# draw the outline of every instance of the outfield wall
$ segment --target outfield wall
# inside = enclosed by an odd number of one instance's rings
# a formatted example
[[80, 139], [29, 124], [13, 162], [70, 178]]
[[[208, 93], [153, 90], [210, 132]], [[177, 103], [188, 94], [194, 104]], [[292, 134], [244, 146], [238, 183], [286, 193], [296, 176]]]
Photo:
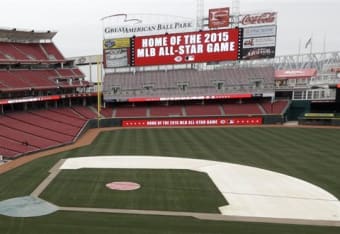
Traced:
[[242, 126], [246, 125], [253, 126], [267, 124], [280, 124], [284, 123], [285, 117], [281, 115], [277, 115], [253, 116], [242, 116], [220, 117], [213, 116], [197, 117], [179, 117], [171, 118], [167, 117], [145, 118], [125, 118], [95, 119], [89, 120], [87, 124], [83, 129], [85, 133], [88, 129], [100, 127], [100, 128], [113, 127], [146, 127], [144, 128], [151, 127], [198, 127], [221, 126]]

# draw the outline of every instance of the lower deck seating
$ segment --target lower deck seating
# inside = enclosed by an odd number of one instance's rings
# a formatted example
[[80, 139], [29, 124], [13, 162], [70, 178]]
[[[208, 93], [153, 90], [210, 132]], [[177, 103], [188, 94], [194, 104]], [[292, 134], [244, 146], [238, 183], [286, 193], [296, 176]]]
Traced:
[[263, 114], [260, 108], [257, 103], [246, 103], [242, 104], [223, 104], [223, 109], [226, 115], [242, 115], [255, 114], [259, 115]]
[[83, 118], [86, 119], [94, 119], [98, 116], [97, 115], [94, 111], [90, 109], [90, 107], [79, 106], [75, 106], [71, 108], [75, 111], [73, 112], [75, 112]]
[[37, 150], [39, 148], [29, 145], [28, 142], [19, 142], [8, 138], [3, 136], [0, 136], [0, 150], [3, 149], [7, 150], [10, 155], [10, 156], [14, 156], [20, 154], [28, 152], [32, 152]]
[[156, 106], [150, 107], [150, 116], [160, 116], [158, 117], [165, 116], [173, 117], [178, 116], [182, 116], [182, 106], [178, 105], [174, 106]]
[[11, 128], [17, 130], [31, 134], [37, 136], [44, 136], [45, 139], [47, 139], [55, 141], [59, 143], [67, 142], [71, 142], [73, 137], [65, 134], [63, 133], [58, 132], [35, 125], [27, 123], [17, 119], [11, 118], [7, 116], [4, 116], [0, 117], [0, 125], [6, 126]]
[[[4, 115], [0, 115], [0, 154], [7, 158], [13, 158], [23, 154], [58, 146], [72, 142], [79, 132], [85, 123], [87, 119], [79, 119], [75, 117], [74, 118], [65, 115], [59, 119], [56, 117], [60, 117], [61, 113], [56, 113], [52, 111], [38, 110], [39, 111], [27, 112], [22, 112], [12, 113]], [[74, 110], [70, 108], [66, 109], [70, 112]], [[66, 123], [68, 119], [70, 123]], [[45, 116], [46, 112], [48, 115]]]
[[58, 145], [59, 143], [56, 141], [50, 140], [43, 137], [45, 136], [37, 136], [30, 133], [24, 132], [20, 130], [14, 129], [16, 128], [11, 128], [11, 126], [6, 126], [0, 125], [0, 136], [1, 136], [16, 142], [29, 145], [33, 147], [43, 149], [41, 148], [46, 148]]
[[75, 113], [74, 113], [73, 109], [69, 108], [65, 109], [66, 108], [62, 108], [60, 109], [42, 110], [33, 112], [31, 113], [37, 116], [41, 117], [45, 119], [45, 121], [51, 120], [61, 124], [66, 124], [71, 127], [76, 127], [74, 128], [82, 127], [85, 122], [80, 116]]
[[185, 107], [186, 111], [186, 114], [189, 116], [218, 116], [222, 115], [219, 104], [207, 104], [205, 105], [197, 104], [195, 105], [188, 105]]
[[261, 105], [267, 114], [282, 114], [287, 107], [289, 103], [287, 100], [279, 100], [272, 103], [273, 102], [267, 102], [261, 103]]
[[[71, 108], [62, 108], [24, 112], [7, 113], [0, 116], [0, 154], [8, 158], [13, 158], [27, 153], [58, 146], [72, 142], [78, 134], [88, 119], [96, 118], [96, 114], [93, 110], [93, 107], [73, 107]], [[101, 114], [105, 117], [109, 118], [113, 117], [120, 118], [139, 118], [190, 116], [222, 116], [253, 115], [282, 114], [289, 104], [288, 100], [280, 100], [272, 103], [269, 101], [242, 103], [230, 103], [230, 101], [213, 103], [200, 104], [184, 103], [169, 104], [169, 106], [152, 104], [135, 106], [120, 106], [101, 108]]]
[[141, 106], [143, 107], [116, 107], [115, 110], [115, 117], [147, 117], [147, 107]]
[[111, 118], [113, 114], [113, 108], [107, 107], [105, 108], [101, 108], [100, 113], [101, 115], [107, 118]]

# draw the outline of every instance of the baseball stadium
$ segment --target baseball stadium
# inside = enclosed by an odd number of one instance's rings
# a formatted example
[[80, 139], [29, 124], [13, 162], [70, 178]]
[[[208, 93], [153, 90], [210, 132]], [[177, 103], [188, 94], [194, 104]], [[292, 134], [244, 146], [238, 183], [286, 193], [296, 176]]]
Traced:
[[[276, 55], [279, 12], [257, 10], [251, 13], [241, 12], [239, 0], [206, 11], [203, 0], [197, 0], [197, 14], [195, 18], [157, 14], [114, 14], [102, 17], [102, 42], [102, 54], [88, 56], [66, 57], [54, 39], [57, 31], [10, 28], [0, 28], [0, 233], [48, 234], [61, 233], [205, 234], [237, 233], [246, 234], [287, 234], [334, 234], [340, 232], [340, 140], [340, 51], [300, 53], [292, 55]], [[308, 48], [312, 46], [311, 37], [304, 46]]]

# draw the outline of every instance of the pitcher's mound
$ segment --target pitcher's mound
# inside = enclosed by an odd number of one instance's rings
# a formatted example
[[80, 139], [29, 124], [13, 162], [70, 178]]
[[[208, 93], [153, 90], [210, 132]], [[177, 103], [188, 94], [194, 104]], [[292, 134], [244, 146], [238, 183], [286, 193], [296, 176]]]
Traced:
[[132, 182], [118, 181], [117, 182], [113, 182], [106, 184], [106, 187], [112, 190], [129, 191], [136, 190], [140, 188], [141, 187], [140, 184]]

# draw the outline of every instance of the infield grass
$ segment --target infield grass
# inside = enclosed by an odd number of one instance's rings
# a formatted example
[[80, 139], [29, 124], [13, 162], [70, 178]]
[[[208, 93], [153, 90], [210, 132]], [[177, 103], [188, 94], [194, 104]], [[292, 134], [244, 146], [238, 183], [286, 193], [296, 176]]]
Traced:
[[[81, 169], [77, 170], [62, 170], [40, 197], [59, 206], [78, 207], [112, 208], [119, 209], [163, 210], [170, 211], [183, 211], [209, 213], [219, 213], [218, 207], [227, 205], [228, 203], [220, 193], [207, 174], [186, 170], [154, 170], [140, 169], [136, 170], [120, 169]], [[116, 181], [131, 181], [141, 185], [140, 189], [132, 191], [116, 191], [108, 189], [105, 185]]]

